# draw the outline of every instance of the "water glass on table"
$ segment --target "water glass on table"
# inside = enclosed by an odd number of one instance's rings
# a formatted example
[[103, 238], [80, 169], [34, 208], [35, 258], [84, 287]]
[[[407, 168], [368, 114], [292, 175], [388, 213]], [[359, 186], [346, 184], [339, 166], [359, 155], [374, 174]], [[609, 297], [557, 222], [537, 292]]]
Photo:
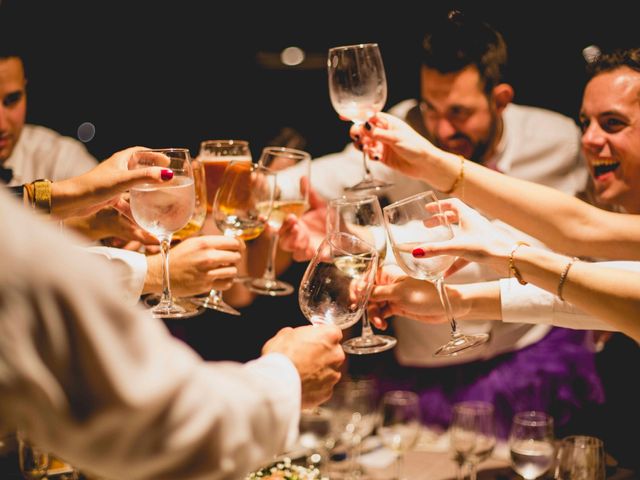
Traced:
[[511, 463], [513, 469], [526, 480], [531, 480], [541, 477], [552, 467], [555, 457], [554, 423], [552, 417], [544, 412], [536, 411], [523, 411], [515, 414], [509, 436], [509, 443]]

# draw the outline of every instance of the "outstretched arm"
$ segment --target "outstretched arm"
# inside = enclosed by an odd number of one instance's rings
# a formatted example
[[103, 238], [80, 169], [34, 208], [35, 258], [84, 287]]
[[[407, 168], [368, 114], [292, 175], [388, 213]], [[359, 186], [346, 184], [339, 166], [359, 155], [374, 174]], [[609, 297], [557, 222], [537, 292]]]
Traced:
[[443, 192], [449, 192], [461, 198], [487, 214], [496, 217], [529, 234], [538, 238], [555, 250], [579, 256], [605, 256], [616, 259], [640, 259], [638, 244], [640, 237], [640, 216], [607, 212], [551, 188], [511, 177], [505, 175], [437, 148], [398, 118], [382, 113], [369, 120], [370, 128], [352, 126], [352, 136], [358, 134], [370, 156], [401, 172], [427, 182]]

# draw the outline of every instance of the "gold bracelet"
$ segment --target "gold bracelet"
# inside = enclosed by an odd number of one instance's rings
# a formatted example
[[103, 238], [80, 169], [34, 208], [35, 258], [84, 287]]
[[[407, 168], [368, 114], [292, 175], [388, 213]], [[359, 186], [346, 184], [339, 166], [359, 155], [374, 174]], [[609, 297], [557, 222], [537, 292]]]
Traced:
[[30, 207], [33, 208], [34, 206], [35, 193], [34, 192], [34, 186], [32, 183], [28, 183], [23, 185], [23, 189], [25, 205]]
[[34, 191], [34, 195], [32, 205], [33, 207], [45, 212], [45, 213], [50, 214], [51, 212], [51, 181], [47, 179], [39, 179], [32, 182], [33, 187]]
[[568, 275], [569, 271], [572, 266], [579, 259], [576, 257], [572, 257], [569, 261], [565, 266], [561, 274], [557, 290], [557, 295], [560, 300], [564, 301], [562, 294], [563, 288]]
[[509, 257], [509, 269], [511, 273], [517, 280], [521, 285], [527, 285], [528, 282], [523, 279], [522, 276], [516, 266], [515, 267], [514, 255], [518, 248], [522, 246], [531, 246], [527, 243], [522, 241], [518, 241], [511, 249]]
[[464, 179], [464, 172], [465, 158], [461, 155], [459, 156], [460, 160], [460, 169], [458, 175], [455, 180], [450, 189], [446, 190], [441, 192], [445, 194], [450, 194], [454, 192], [463, 181]]

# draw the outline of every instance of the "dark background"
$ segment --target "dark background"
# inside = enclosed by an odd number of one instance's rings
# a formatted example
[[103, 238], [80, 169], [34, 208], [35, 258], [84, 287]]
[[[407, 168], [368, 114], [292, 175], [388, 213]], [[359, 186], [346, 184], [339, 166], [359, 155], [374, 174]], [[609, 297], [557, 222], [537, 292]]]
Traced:
[[[603, 46], [627, 45], [638, 40], [638, 2], [600, 2], [597, 9], [557, 2], [387, 2], [383, 8], [376, 2], [284, 2], [138, 1], [100, 1], [0, 0], [0, 19], [4, 38], [11, 38], [23, 47], [28, 69], [29, 122], [45, 125], [72, 137], [83, 122], [95, 124], [97, 134], [86, 146], [100, 160], [117, 150], [131, 145], [188, 147], [195, 155], [201, 140], [213, 138], [244, 138], [250, 140], [254, 156], [286, 126], [294, 128], [309, 141], [305, 147], [315, 156], [341, 149], [347, 140], [347, 124], [338, 120], [329, 102], [324, 58], [329, 47], [342, 44], [379, 42], [388, 76], [389, 94], [387, 107], [414, 95], [418, 88], [418, 56], [420, 41], [431, 20], [454, 6], [480, 16], [503, 32], [510, 49], [510, 78], [516, 90], [516, 102], [548, 107], [576, 118], [583, 84], [583, 47], [593, 43]], [[317, 69], [267, 68], [257, 62], [259, 52], [278, 52], [293, 44], [319, 56]]]

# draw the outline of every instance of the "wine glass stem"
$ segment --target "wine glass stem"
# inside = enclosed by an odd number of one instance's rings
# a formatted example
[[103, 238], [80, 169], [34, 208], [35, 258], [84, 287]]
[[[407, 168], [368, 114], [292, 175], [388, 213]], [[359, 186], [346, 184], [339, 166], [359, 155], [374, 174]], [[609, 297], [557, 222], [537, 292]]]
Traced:
[[476, 480], [477, 476], [477, 468], [475, 463], [470, 462], [468, 463], [469, 479], [472, 480]]
[[366, 338], [370, 338], [374, 336], [368, 316], [366, 308], [363, 312], [362, 317], [362, 330], [361, 337]]
[[367, 156], [366, 152], [363, 152], [363, 159], [364, 179], [365, 181], [369, 181], [372, 180], [372, 176], [367, 162]]
[[453, 315], [453, 311], [446, 290], [444, 282], [443, 277], [441, 277], [435, 280], [435, 285], [444, 308], [451, 327], [451, 334], [453, 338], [459, 335], [457, 328], [457, 324]]
[[263, 277], [265, 280], [275, 281], [276, 276], [275, 273], [275, 262], [279, 237], [279, 232], [275, 232], [270, 238], [269, 248], [269, 252], [267, 257], [267, 261], [264, 272]]
[[404, 454], [401, 453], [400, 452], [396, 458], [396, 474], [395, 476], [396, 480], [401, 480], [403, 479], [404, 467]]
[[163, 268], [162, 273], [162, 297], [159, 303], [163, 305], [171, 306], [172, 302], [171, 289], [170, 291], [169, 268], [169, 254], [171, 239], [170, 235], [169, 237], [162, 238], [160, 243], [161, 251]]

